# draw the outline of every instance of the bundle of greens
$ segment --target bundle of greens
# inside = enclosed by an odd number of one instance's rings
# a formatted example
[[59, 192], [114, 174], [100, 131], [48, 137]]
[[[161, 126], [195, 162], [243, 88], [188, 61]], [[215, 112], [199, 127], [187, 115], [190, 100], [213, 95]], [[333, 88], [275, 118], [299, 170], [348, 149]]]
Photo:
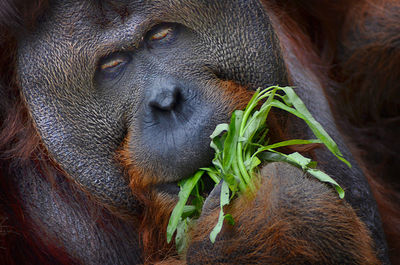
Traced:
[[[201, 169], [191, 177], [180, 182], [179, 200], [171, 215], [167, 229], [167, 241], [170, 242], [176, 230], [175, 241], [179, 252], [183, 251], [187, 244], [187, 234], [190, 223], [200, 215], [204, 200], [201, 194], [204, 176], [208, 175], [216, 184], [221, 182], [220, 207], [219, 219], [210, 235], [210, 240], [214, 242], [223, 225], [223, 221], [226, 220], [233, 225], [234, 221], [231, 215], [224, 213], [223, 206], [228, 205], [237, 193], [255, 192], [254, 177], [259, 176], [259, 164], [267, 162], [284, 162], [289, 163], [303, 170], [321, 181], [332, 184], [338, 193], [340, 198], [344, 198], [344, 191], [331, 177], [316, 168], [316, 163], [296, 152], [288, 155], [275, 150], [278, 148], [293, 145], [313, 144], [318, 143], [323, 144], [340, 160], [350, 166], [349, 162], [344, 159], [336, 144], [317, 121], [311, 115], [304, 104], [291, 87], [283, 87], [273, 86], [262, 90], [258, 89], [248, 104], [245, 110], [237, 110], [232, 113], [230, 124], [219, 124], [211, 136], [211, 146], [215, 151], [215, 157], [212, 162], [214, 167]], [[288, 112], [305, 121], [313, 132], [317, 139], [304, 140], [296, 139], [270, 144], [267, 137], [268, 129], [266, 125], [266, 120], [272, 107], [278, 108]], [[187, 206], [189, 197], [193, 198]], [[256, 107], [265, 100], [260, 108]]]

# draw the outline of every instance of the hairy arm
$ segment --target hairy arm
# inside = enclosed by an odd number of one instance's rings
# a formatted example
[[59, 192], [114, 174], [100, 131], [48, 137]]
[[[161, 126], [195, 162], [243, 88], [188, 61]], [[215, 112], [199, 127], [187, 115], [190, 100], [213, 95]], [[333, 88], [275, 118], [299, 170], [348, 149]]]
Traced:
[[254, 198], [242, 196], [232, 203], [225, 211], [231, 213], [236, 223], [233, 227], [226, 222], [214, 245], [209, 241], [209, 234], [218, 220], [219, 206], [218, 201], [215, 197], [207, 202], [206, 209], [192, 235], [192, 241], [186, 255], [187, 264], [220, 264], [224, 263], [235, 264], [358, 264], [379, 264], [372, 246], [372, 241], [367, 230], [354, 211], [347, 203], [339, 199], [333, 189], [306, 175], [300, 170], [289, 165], [281, 163], [272, 163], [263, 168], [262, 173], [263, 177], [258, 192]]

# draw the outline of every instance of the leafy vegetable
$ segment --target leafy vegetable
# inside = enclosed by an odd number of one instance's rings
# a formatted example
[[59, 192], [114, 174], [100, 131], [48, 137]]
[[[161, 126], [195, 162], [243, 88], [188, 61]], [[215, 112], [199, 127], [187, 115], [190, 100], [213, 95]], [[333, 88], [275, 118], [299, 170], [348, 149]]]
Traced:
[[[283, 87], [273, 86], [262, 90], [258, 89], [249, 102], [245, 110], [237, 110], [232, 113], [230, 124], [219, 124], [211, 136], [212, 141], [210, 145], [215, 151], [215, 156], [212, 162], [214, 167], [201, 169], [190, 178], [183, 180], [179, 183], [181, 190], [179, 194], [179, 201], [172, 213], [167, 230], [167, 241], [171, 242], [174, 232], [178, 229], [175, 241], [177, 245], [178, 251], [183, 251], [187, 242], [185, 235], [188, 229], [188, 224], [201, 213], [203, 199], [199, 192], [199, 184], [204, 173], [210, 177], [217, 184], [222, 180], [220, 199], [220, 213], [218, 221], [210, 235], [210, 240], [214, 242], [223, 225], [224, 220], [233, 225], [234, 221], [231, 215], [225, 214], [223, 209], [238, 192], [255, 192], [255, 185], [252, 179], [258, 172], [258, 166], [263, 162], [284, 162], [289, 163], [303, 170], [321, 181], [332, 184], [338, 192], [340, 198], [344, 198], [344, 192], [337, 182], [320, 170], [316, 169], [316, 163], [296, 152], [289, 155], [274, 150], [280, 147], [295, 145], [313, 144], [318, 143], [323, 144], [340, 160], [350, 166], [349, 162], [344, 159], [336, 144], [317, 121], [311, 115], [304, 104], [291, 87]], [[304, 120], [313, 132], [317, 139], [304, 140], [296, 139], [270, 144], [266, 138], [268, 131], [266, 120], [272, 107], [284, 110]], [[194, 198], [189, 206], [185, 206], [191, 194]], [[257, 111], [257, 105], [265, 100], [262, 105]]]

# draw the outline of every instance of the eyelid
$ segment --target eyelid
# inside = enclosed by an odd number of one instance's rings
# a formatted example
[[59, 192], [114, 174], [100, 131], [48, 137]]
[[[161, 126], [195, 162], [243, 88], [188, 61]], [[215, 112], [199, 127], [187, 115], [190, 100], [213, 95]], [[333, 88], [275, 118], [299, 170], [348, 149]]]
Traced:
[[164, 39], [166, 37], [171, 33], [172, 33], [173, 29], [172, 27], [163, 27], [155, 32], [155, 33], [150, 36], [150, 40], [153, 41]]
[[125, 62], [126, 61], [122, 58], [116, 58], [114, 59], [105, 61], [105, 62], [100, 65], [100, 69], [103, 70], [111, 69], [112, 68], [116, 67], [121, 64]]

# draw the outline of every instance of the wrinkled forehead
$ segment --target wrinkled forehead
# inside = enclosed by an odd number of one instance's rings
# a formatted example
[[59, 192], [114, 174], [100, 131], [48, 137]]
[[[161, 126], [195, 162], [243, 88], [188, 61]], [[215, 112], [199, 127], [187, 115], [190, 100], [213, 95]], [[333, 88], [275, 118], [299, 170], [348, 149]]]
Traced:
[[[23, 36], [19, 42], [20, 54], [24, 55], [28, 54], [31, 58], [18, 58], [23, 66], [27, 61], [29, 66], [33, 64], [39, 65], [48, 64], [48, 60], [54, 60], [58, 62], [67, 62], [69, 71], [81, 71], [87, 69], [74, 69], [74, 67], [89, 67], [96, 63], [96, 58], [104, 56], [114, 51], [125, 50], [133, 50], [139, 46], [147, 32], [156, 25], [163, 22], [179, 23], [201, 35], [203, 40], [212, 43], [221, 43], [221, 41], [213, 41], [215, 31], [225, 32], [227, 25], [234, 29], [236, 24], [238, 29], [241, 24], [241, 16], [236, 16], [244, 6], [250, 7], [259, 1], [221, 0], [151, 0], [141, 1], [57, 0], [51, 2], [47, 12], [39, 20], [35, 31]], [[48, 69], [52, 71], [46, 74], [56, 73], [58, 69]], [[37, 54], [36, 58], [32, 58], [33, 54]], [[84, 72], [89, 74], [90, 70]]]
[[[91, 1], [71, 0], [59, 0], [51, 2], [49, 10], [43, 17], [38, 28], [56, 35], [61, 35], [67, 39], [77, 40], [76, 36], [82, 37], [90, 39], [98, 35], [107, 35], [103, 38], [111, 38], [107, 31], [112, 30], [114, 37], [120, 40], [127, 39], [128, 42], [136, 41], [135, 36], [139, 38], [147, 30], [158, 23], [165, 22], [170, 22], [181, 23], [187, 27], [206, 28], [207, 24], [214, 25], [219, 22], [226, 21], [227, 16], [234, 16], [232, 7], [241, 5], [240, 1], [230, 0], [184, 0], [158, 0], [136, 1], [105, 1], [95, 0]], [[226, 15], [223, 14], [225, 9]]]

